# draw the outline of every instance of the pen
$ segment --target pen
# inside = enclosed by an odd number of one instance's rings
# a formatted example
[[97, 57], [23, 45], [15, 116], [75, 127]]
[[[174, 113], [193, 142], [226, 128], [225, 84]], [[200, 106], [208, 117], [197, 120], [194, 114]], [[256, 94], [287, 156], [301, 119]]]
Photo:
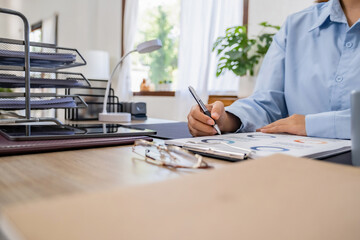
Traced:
[[[201, 100], [195, 91], [193, 87], [189, 86], [188, 88], [190, 92], [200, 107], [202, 111], [203, 111], [205, 115], [209, 116], [211, 119], [211, 115], [210, 113], [203, 102]], [[213, 119], [215, 123], [214, 125], [213, 126], [219, 135], [221, 135], [221, 132], [217, 124], [216, 125], [216, 121]]]

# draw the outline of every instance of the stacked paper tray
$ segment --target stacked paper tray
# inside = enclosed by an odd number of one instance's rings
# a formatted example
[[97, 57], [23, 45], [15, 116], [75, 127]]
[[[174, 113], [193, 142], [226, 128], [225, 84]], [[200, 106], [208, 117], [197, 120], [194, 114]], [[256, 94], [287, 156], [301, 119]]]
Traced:
[[[74, 67], [84, 65], [87, 63], [84, 59], [76, 49], [58, 47], [52, 44], [48, 44], [31, 42], [30, 45], [31, 46], [29, 56], [30, 54], [30, 62], [31, 70], [34, 71], [42, 69], [48, 69], [55, 70]], [[0, 38], [0, 69], [9, 70], [23, 70], [25, 62], [24, 42], [19, 40]]]
[[[56, 73], [52, 72], [31, 72], [30, 81], [30, 88], [56, 88], [89, 87], [90, 85], [89, 81], [81, 74], [77, 73], [57, 72]], [[0, 70], [0, 88], [25, 88], [25, 77], [23, 71], [12, 71]]]
[[[30, 55], [30, 65], [36, 67], [45, 67], [49, 68], [56, 67], [60, 65], [68, 65], [74, 63], [76, 60], [76, 55], [72, 54], [59, 53], [55, 53], [31, 52]], [[0, 64], [4, 65], [21, 66], [25, 65], [25, 53], [20, 51], [0, 50]]]
[[[69, 88], [65, 90], [65, 93], [69, 95], [74, 95], [81, 96], [87, 104], [89, 106], [85, 109], [86, 108], [67, 109], [65, 116], [65, 119], [76, 121], [83, 120], [98, 120], [98, 114], [103, 111], [104, 97], [106, 88], [102, 86], [106, 85], [106, 81], [98, 80], [90, 80], [92, 88]], [[109, 90], [109, 95], [107, 103], [107, 112], [121, 112], [122, 110], [119, 99], [115, 94], [113, 89], [111, 87]], [[99, 87], [92, 87], [97, 86]]]
[[[20, 40], [4, 38], [0, 38], [0, 88], [6, 88], [1, 90], [6, 92], [0, 93], [0, 110], [24, 110], [24, 116], [16, 114], [12, 122], [33, 122], [31, 110], [36, 109], [69, 108], [74, 108], [87, 107], [86, 103], [78, 96], [62, 96], [54, 94], [42, 95], [34, 95], [39, 90], [32, 90], [32, 88], [58, 88], [87, 87], [91, 84], [80, 74], [70, 74], [62, 72], [58, 72], [58, 70], [77, 66], [86, 65], [86, 61], [76, 49], [59, 47], [53, 44], [38, 43], [30, 42], [30, 32], [29, 23], [25, 16], [21, 13], [13, 10], [0, 7], [0, 13], [12, 15], [19, 17], [24, 24], [24, 40]], [[40, 118], [35, 121], [49, 121], [49, 118]], [[62, 124], [55, 118], [51, 118], [50, 121]], [[10, 115], [6, 112], [0, 114]], [[22, 92], [18, 93], [20, 87]]]
[[[31, 109], [40, 109], [63, 108], [83, 108], [88, 106], [80, 96], [72, 95], [65, 95], [43, 94], [32, 94], [30, 101]], [[0, 109], [9, 110], [19, 110], [25, 108], [25, 98], [22, 93], [0, 93]]]

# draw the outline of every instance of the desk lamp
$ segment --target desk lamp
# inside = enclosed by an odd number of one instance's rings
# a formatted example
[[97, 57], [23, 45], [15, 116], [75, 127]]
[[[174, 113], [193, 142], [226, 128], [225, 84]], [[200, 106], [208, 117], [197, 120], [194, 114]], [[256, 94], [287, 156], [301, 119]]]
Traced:
[[126, 57], [130, 54], [134, 52], [137, 52], [141, 54], [148, 53], [155, 51], [161, 48], [162, 44], [161, 40], [157, 39], [147, 41], [139, 44], [135, 49], [129, 52], [122, 57], [113, 70], [109, 80], [108, 81], [105, 93], [104, 100], [103, 109], [102, 113], [99, 113], [99, 121], [106, 122], [130, 122], [131, 120], [131, 114], [129, 113], [122, 112], [108, 113], [106, 109], [107, 108], [107, 104], [110, 88], [111, 82], [116, 70], [121, 64]]

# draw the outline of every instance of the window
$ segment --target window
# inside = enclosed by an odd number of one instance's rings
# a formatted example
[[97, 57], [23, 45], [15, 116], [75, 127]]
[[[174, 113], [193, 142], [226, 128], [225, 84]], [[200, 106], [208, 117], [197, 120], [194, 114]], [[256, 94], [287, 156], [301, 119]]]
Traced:
[[[139, 0], [139, 5], [137, 29], [135, 39], [135, 46], [141, 42], [157, 38], [161, 40], [164, 46], [159, 50], [149, 54], [133, 54], [131, 66], [132, 91], [135, 92], [140, 91], [140, 86], [142, 86], [141, 90], [160, 91], [173, 91], [175, 88], [177, 80], [178, 58], [178, 53], [180, 29], [180, 0], [154, 0], [150, 1], [146, 0]], [[145, 84], [142, 84], [144, 80]]]
[[[54, 14], [54, 16], [35, 23], [31, 25], [30, 40], [32, 42], [48, 43], [57, 44], [57, 36], [58, 16]], [[55, 109], [50, 109], [48, 110], [32, 110], [32, 116], [41, 117], [55, 117]], [[31, 77], [54, 78], [56, 78], [56, 74], [49, 72], [31, 72], [30, 75]], [[52, 88], [32, 88], [31, 91], [33, 93], [56, 93], [56, 89]], [[40, 47], [35, 47], [31, 46], [30, 49], [31, 52], [42, 52], [44, 49]], [[51, 49], [47, 49], [48, 52]], [[55, 48], [54, 51], [55, 53]]]
[[38, 22], [38, 23], [32, 25], [31, 28], [30, 37], [30, 41], [35, 42], [42, 42], [42, 22]]
[[[138, 93], [141, 89], [158, 91], [167, 90], [181, 92], [186, 91], [187, 86], [191, 85], [208, 93], [227, 95], [237, 93], [239, 78], [235, 75], [229, 72], [217, 78], [215, 73], [218, 59], [215, 53], [211, 51], [213, 44], [218, 36], [222, 36], [227, 28], [247, 23], [248, 0], [229, 0], [219, 1], [215, 0], [203, 1], [181, 0], [138, 0], [138, 7], [136, 7], [137, 25], [134, 32], [135, 46], [144, 41], [156, 38], [162, 39], [163, 48], [150, 54], [132, 54], [131, 59], [130, 76], [131, 82], [125, 82], [124, 88], [131, 90], [136, 95], [146, 95], [163, 94], [162, 92]], [[128, 21], [127, 27], [136, 21]], [[130, 6], [128, 12], [132, 12]], [[131, 0], [122, 0], [126, 2]], [[180, 59], [178, 57], [180, 51]]]

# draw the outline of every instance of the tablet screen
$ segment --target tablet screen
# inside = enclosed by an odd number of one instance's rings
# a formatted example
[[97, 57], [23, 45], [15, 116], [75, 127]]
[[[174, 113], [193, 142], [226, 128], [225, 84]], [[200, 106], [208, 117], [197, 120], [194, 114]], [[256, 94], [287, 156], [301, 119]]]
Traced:
[[88, 124], [84, 125], [80, 124], [75, 124], [73, 125], [8, 125], [0, 126], [0, 133], [7, 138], [11, 140], [33, 140], [54, 139], [77, 138], [104, 137], [119, 137], [142, 136], [154, 135], [156, 132], [152, 130], [144, 129], [133, 128], [117, 124]]

